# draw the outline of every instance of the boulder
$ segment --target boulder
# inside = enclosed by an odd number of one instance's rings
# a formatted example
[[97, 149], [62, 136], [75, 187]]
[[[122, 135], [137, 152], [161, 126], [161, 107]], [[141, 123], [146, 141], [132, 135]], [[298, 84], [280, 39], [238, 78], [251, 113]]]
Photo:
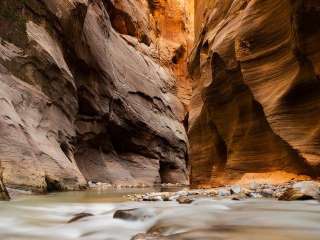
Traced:
[[186, 196], [181, 196], [177, 198], [176, 201], [180, 204], [190, 204], [195, 200], [190, 197]]
[[0, 180], [0, 200], [10, 200], [10, 197], [6, 188], [3, 183], [1, 179]]
[[299, 182], [292, 185], [292, 187], [288, 188], [279, 198], [279, 200], [287, 201], [304, 200], [312, 200], [312, 199], [316, 200], [320, 200], [320, 185], [318, 182], [310, 181], [306, 181], [302, 182]]
[[94, 216], [93, 214], [89, 213], [88, 213], [82, 212], [84, 213], [80, 213], [73, 216], [75, 217], [73, 217], [67, 222], [70, 223], [76, 222], [78, 221], [88, 217]]
[[133, 221], [138, 221], [136, 220], [142, 221], [146, 219], [150, 218], [155, 215], [154, 214], [146, 209], [140, 209], [134, 208], [136, 209], [118, 210], [116, 211], [113, 216], [114, 219], [119, 219]]

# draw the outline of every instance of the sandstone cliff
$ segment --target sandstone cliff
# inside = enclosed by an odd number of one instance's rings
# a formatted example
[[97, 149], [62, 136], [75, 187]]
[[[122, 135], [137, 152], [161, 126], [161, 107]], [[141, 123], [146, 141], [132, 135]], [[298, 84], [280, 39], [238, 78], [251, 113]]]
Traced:
[[[162, 182], [179, 183], [188, 183], [188, 174], [185, 161], [187, 156], [187, 137], [183, 124], [186, 114], [186, 105], [190, 98], [190, 88], [185, 73], [186, 59], [190, 43], [187, 36], [190, 35], [184, 1], [169, 1], [125, 0], [121, 1], [101, 0], [27, 0], [1, 0], [0, 5], [0, 161], [3, 170], [3, 181], [6, 186], [43, 191], [77, 189], [85, 187], [88, 180], [129, 185], [145, 184], [149, 185]], [[167, 7], [173, 10], [171, 18], [164, 16]], [[159, 56], [166, 56], [162, 60]]]
[[245, 178], [248, 173], [269, 173], [269, 177], [276, 173], [281, 173], [291, 177], [297, 174], [318, 175], [320, 170], [316, 170], [320, 163], [320, 83], [319, 79], [320, 69], [320, 2], [313, 0], [209, 0], [205, 1], [199, 0], [195, 4], [196, 13], [195, 22], [197, 38], [190, 62], [190, 71], [193, 76], [193, 93], [190, 116], [190, 128], [189, 132], [191, 149], [190, 154], [192, 173], [191, 178], [194, 185], [211, 185], [236, 181]]

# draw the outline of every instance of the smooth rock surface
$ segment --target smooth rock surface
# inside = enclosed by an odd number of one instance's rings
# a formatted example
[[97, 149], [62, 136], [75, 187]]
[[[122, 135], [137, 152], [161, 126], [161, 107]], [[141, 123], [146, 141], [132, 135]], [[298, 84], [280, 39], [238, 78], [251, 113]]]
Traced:
[[213, 186], [241, 181], [248, 174], [257, 174], [257, 178], [290, 180], [290, 175], [300, 175], [319, 176], [320, 152], [320, 133], [319, 129], [320, 105], [320, 84], [319, 80], [320, 68], [320, 29], [318, 23], [320, 19], [320, 2], [311, 0], [296, 1], [284, 0], [256, 0], [248, 1], [240, 0], [204, 1], [198, 0], [195, 4], [196, 13], [195, 21], [197, 41], [189, 63], [189, 68], [193, 78], [193, 95], [190, 108], [190, 119], [189, 124], [191, 174], [192, 186]]
[[152, 211], [148, 211], [147, 209], [128, 209], [126, 210], [118, 210], [114, 213], [113, 218], [116, 219], [120, 219], [130, 221], [135, 221], [140, 220], [138, 221], [143, 221], [150, 218], [154, 216], [156, 214]]

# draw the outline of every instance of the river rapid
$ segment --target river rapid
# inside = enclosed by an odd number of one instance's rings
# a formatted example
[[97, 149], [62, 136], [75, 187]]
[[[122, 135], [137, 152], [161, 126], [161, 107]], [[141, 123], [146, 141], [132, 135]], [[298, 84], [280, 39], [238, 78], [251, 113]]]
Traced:
[[[283, 202], [275, 200], [247, 200], [241, 201], [200, 199], [189, 205], [180, 205], [176, 202], [131, 202], [126, 196], [130, 193], [138, 193], [154, 191], [159, 189], [132, 189], [130, 190], [117, 190], [56, 193], [45, 195], [21, 196], [9, 202], [0, 202], [0, 240], [7, 240], [129, 240], [138, 233], [144, 233], [151, 229], [155, 229], [165, 236], [171, 236], [170, 239], [203, 240], [210, 239], [251, 240], [320, 240], [320, 204], [316, 201]], [[142, 220], [131, 221], [112, 218], [115, 211], [121, 209], [132, 209], [137, 207], [149, 217]], [[78, 213], [89, 213], [94, 215], [69, 224], [68, 221]]]

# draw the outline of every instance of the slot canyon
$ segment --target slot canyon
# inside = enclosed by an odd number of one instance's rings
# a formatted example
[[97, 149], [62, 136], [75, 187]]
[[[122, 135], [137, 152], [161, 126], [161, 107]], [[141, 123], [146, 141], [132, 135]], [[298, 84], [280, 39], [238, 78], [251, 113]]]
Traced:
[[45, 192], [86, 189], [89, 182], [107, 183], [116, 186], [151, 186], [164, 183], [186, 185], [196, 188], [219, 186], [256, 180], [283, 182], [295, 179], [317, 178], [320, 174], [320, 10], [320, 3], [314, 0], [68, 0], [0, 0], [0, 147], [1, 189], [9, 188]]
[[320, 240], [320, 0], [0, 0], [0, 240], [267, 240]]

